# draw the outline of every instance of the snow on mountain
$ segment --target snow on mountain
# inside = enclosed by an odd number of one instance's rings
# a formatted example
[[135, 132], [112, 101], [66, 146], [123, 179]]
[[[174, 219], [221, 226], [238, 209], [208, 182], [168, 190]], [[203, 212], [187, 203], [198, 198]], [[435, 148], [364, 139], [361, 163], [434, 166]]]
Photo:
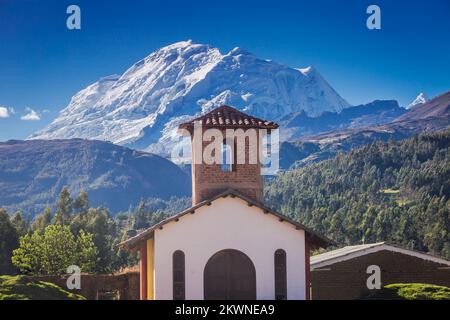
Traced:
[[420, 105], [425, 103], [429, 100], [427, 96], [423, 93], [420, 93], [407, 107], [407, 109], [409, 109], [418, 105]]
[[223, 55], [217, 48], [188, 41], [183, 41], [161, 48], [135, 64], [121, 75], [115, 75], [103, 78], [77, 93], [49, 126], [31, 136], [30, 139], [83, 138], [109, 141], [119, 144], [167, 155], [173, 144], [173, 138], [178, 124], [200, 114], [223, 104], [228, 104], [253, 115], [275, 121], [293, 112], [305, 111], [309, 116], [317, 116], [327, 111], [338, 112], [349, 106], [314, 68], [295, 69], [269, 60], [260, 59], [241, 48], [236, 48]]

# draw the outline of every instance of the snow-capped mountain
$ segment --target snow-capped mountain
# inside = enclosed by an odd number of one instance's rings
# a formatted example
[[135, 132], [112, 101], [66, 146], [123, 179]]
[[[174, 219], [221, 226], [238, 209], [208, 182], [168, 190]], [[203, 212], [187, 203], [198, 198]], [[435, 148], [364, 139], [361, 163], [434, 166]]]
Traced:
[[69, 104], [48, 127], [32, 135], [29, 139], [83, 138], [103, 140], [163, 154], [168, 154], [178, 124], [222, 104], [228, 104], [253, 115], [275, 121], [291, 113], [303, 111], [310, 116], [317, 116], [327, 111], [339, 112], [349, 105], [326, 81], [313, 67], [296, 69], [268, 60], [263, 60], [240, 48], [236, 48], [225, 54], [211, 46], [184, 41], [161, 48], [135, 64], [121, 75], [115, 75], [103, 78], [74, 95]]
[[424, 104], [425, 103], [429, 100], [427, 96], [424, 93], [420, 93], [407, 107], [407, 109], [410, 109], [418, 105]]

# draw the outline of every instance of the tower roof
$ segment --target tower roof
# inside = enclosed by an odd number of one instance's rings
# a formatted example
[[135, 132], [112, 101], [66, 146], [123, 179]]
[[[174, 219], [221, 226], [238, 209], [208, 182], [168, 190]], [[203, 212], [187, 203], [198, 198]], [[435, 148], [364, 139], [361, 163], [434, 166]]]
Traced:
[[270, 129], [277, 129], [279, 125], [271, 121], [264, 120], [256, 117], [251, 116], [229, 106], [223, 105], [215, 109], [188, 122], [182, 123], [179, 128], [188, 130], [193, 128], [195, 122], [199, 122], [204, 127], [213, 128], [247, 128]]

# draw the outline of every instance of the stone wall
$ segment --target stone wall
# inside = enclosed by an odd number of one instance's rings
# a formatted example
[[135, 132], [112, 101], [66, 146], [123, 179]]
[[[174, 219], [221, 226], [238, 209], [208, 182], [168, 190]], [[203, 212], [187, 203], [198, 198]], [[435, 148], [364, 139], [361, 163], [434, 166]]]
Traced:
[[68, 276], [37, 276], [31, 277], [37, 281], [44, 281], [56, 284], [64, 289], [81, 295], [90, 300], [112, 299], [129, 300], [139, 300], [139, 272], [128, 272], [130, 273], [116, 274], [117, 275], [109, 274], [100, 275], [90, 274], [81, 274], [81, 290], [68, 290], [66, 284]]

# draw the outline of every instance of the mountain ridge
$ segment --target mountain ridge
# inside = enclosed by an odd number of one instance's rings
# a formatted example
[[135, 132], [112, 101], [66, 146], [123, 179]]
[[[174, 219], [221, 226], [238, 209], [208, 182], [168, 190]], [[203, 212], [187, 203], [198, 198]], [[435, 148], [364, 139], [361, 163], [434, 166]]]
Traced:
[[339, 113], [325, 112], [321, 115], [317, 117], [310, 117], [303, 111], [296, 113], [290, 114], [282, 118], [279, 123], [284, 129], [284, 140], [290, 141], [291, 135], [295, 138], [338, 130], [356, 128], [371, 125], [377, 125], [391, 122], [408, 111], [399, 106], [398, 102], [394, 100], [376, 100], [366, 104], [348, 107]]
[[408, 110], [409, 111], [395, 120], [397, 121], [414, 120], [418, 120], [433, 117], [450, 117], [450, 91], [448, 91], [435, 97], [434, 98], [423, 103], [417, 104]]
[[77, 139], [61, 139], [59, 140], [11, 140], [7, 142], [0, 142], [0, 207], [4, 207], [9, 211], [22, 210], [26, 214], [34, 214], [42, 211], [46, 205], [53, 207], [63, 187], [68, 187], [71, 194], [77, 195], [81, 189], [87, 190], [92, 207], [105, 206], [113, 212], [129, 210], [130, 205], [136, 205], [140, 200], [155, 197], [168, 199], [172, 196], [190, 196], [190, 178], [178, 166], [159, 156], [118, 146], [108, 142]]
[[[369, 125], [353, 128], [349, 127], [340, 129], [303, 136], [296, 140], [282, 142], [280, 150], [280, 166], [284, 170], [307, 166], [313, 163], [330, 158], [341, 152], [347, 152], [357, 147], [379, 141], [399, 140], [408, 138], [415, 134], [426, 132], [433, 132], [443, 130], [450, 126], [450, 90], [432, 99], [409, 110], [403, 110], [401, 115], [389, 122]], [[351, 111], [351, 108], [345, 110]]]

